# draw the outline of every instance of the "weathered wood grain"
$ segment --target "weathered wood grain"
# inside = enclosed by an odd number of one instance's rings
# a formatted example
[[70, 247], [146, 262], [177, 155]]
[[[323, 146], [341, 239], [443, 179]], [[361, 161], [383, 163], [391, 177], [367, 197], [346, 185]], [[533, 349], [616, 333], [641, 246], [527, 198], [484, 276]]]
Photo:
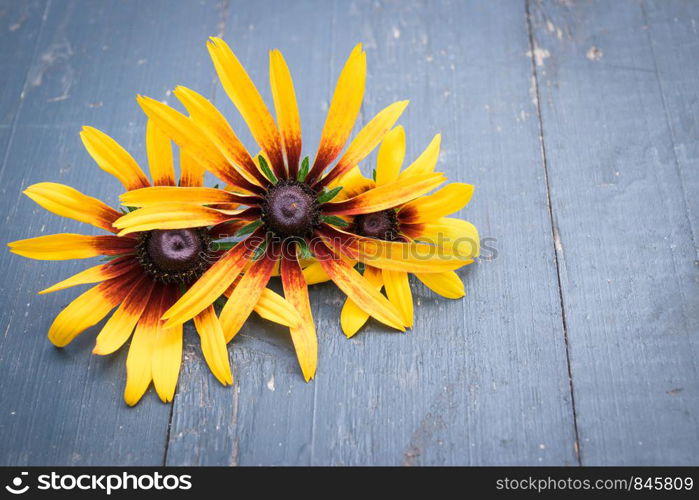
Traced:
[[680, 188], [691, 228], [694, 247], [697, 248], [697, 237], [699, 221], [699, 158], [699, 66], [696, 62], [699, 43], [699, 6], [696, 2], [678, 1], [669, 2], [645, 1], [642, 5], [645, 24], [649, 38], [667, 122], [671, 136], [672, 153], [675, 158], [680, 184]]
[[[254, 314], [229, 347], [235, 382], [234, 387], [223, 388], [211, 375], [202, 358], [197, 341], [188, 347], [188, 361], [180, 380], [180, 388], [174, 406], [167, 460], [170, 465], [200, 464], [205, 465], [239, 464], [244, 465], [309, 464], [311, 456], [315, 382], [306, 385], [300, 372], [287, 330], [258, 318]], [[317, 145], [334, 80], [352, 46], [352, 41], [342, 46], [338, 61], [330, 56], [331, 27], [323, 16], [315, 17], [329, 9], [328, 2], [262, 2], [254, 4], [231, 3], [225, 29], [226, 38], [238, 55], [270, 106], [272, 102], [269, 90], [268, 51], [277, 47], [282, 49], [293, 75], [302, 116], [306, 154], [310, 154]], [[253, 152], [257, 150], [247, 129], [220, 86], [215, 93], [215, 101]], [[313, 292], [312, 301], [317, 319], [320, 313], [317, 305], [333, 290], [330, 286]], [[211, 66], [204, 44], [194, 43], [194, 47], [204, 65]], [[333, 364], [321, 354], [321, 363]], [[337, 311], [332, 311], [335, 322]]]
[[[225, 35], [268, 98], [267, 50], [280, 47], [290, 64], [299, 95], [307, 155], [315, 148], [334, 82], [351, 47], [361, 40], [367, 49], [369, 71], [362, 123], [395, 99], [413, 99], [402, 122], [407, 130], [409, 157], [414, 158], [437, 132], [443, 132], [443, 154], [439, 165], [452, 179], [477, 184], [477, 195], [463, 214], [480, 226], [483, 237], [496, 238], [497, 257], [462, 272], [470, 295], [460, 302], [437, 298], [416, 283], [417, 317], [415, 328], [406, 335], [392, 333], [373, 322], [350, 342], [341, 334], [338, 318], [343, 296], [331, 285], [318, 286], [311, 292], [321, 349], [317, 380], [304, 384], [287, 333], [254, 320], [232, 344], [236, 381], [235, 393], [219, 388], [203, 366], [196, 348], [181, 383], [172, 423], [167, 463], [312, 464], [576, 464], [575, 438], [558, 289], [536, 110], [530, 95], [532, 68], [526, 53], [530, 42], [523, 2], [509, 2], [508, 8], [494, 9], [484, 4], [456, 2], [433, 4], [410, 2], [264, 2], [253, 5], [232, 4]], [[236, 116], [219, 92], [217, 102], [232, 116]], [[373, 160], [363, 167], [369, 174]]]
[[696, 77], [696, 31], [692, 27], [699, 14], [696, 2], [658, 2], [650, 7], [640, 1], [543, 2], [531, 2], [537, 76], [552, 206], [574, 386], [582, 464], [696, 464], [699, 445], [699, 379], [697, 375], [699, 336], [697, 251], [692, 229], [699, 208], [690, 193], [696, 194], [696, 133], [697, 89], [689, 90], [690, 79]]
[[[697, 247], [699, 140], [698, 5], [683, 0], [440, 2], [396, 1], [104, 1], [0, 2], [0, 182], [3, 242], [60, 231], [92, 231], [47, 213], [19, 194], [24, 187], [39, 181], [61, 181], [114, 204], [122, 187], [95, 166], [79, 142], [78, 129], [87, 123], [109, 132], [143, 162], [145, 118], [133, 100], [138, 92], [171, 103], [170, 90], [182, 83], [214, 98], [251, 150], [257, 146], [218, 84], [204, 45], [207, 36], [224, 33], [269, 103], [268, 49], [281, 48], [291, 68], [301, 109], [305, 155], [315, 151], [337, 74], [354, 44], [362, 41], [368, 53], [368, 81], [360, 126], [394, 99], [412, 99], [402, 121], [408, 135], [408, 159], [414, 158], [437, 131], [444, 135], [439, 166], [453, 180], [476, 184], [474, 200], [461, 214], [478, 225], [484, 239], [484, 259], [462, 272], [469, 295], [458, 302], [439, 298], [415, 281], [416, 325], [408, 334], [393, 333], [372, 321], [352, 340], [344, 339], [337, 320], [344, 296], [330, 283], [312, 288], [311, 297], [321, 346], [317, 380], [304, 383], [286, 330], [253, 316], [229, 348], [235, 377], [234, 387], [220, 387], [203, 362], [196, 333], [188, 326], [182, 374], [173, 406], [161, 404], [152, 390], [133, 410], [122, 402], [125, 350], [108, 358], [90, 355], [96, 327], [60, 351], [44, 338], [52, 319], [79, 292], [75, 290], [36, 297], [35, 292], [86, 267], [86, 262], [34, 262], [3, 252], [0, 264], [0, 464], [284, 465], [595, 464], [693, 464], [699, 457], [698, 311], [699, 285]], [[370, 173], [375, 156], [362, 166]]]
[[[90, 232], [90, 228], [46, 213], [21, 194], [23, 188], [37, 181], [59, 181], [115, 204], [122, 186], [95, 165], [83, 149], [78, 134], [81, 125], [91, 124], [114, 136], [140, 160], [145, 158], [143, 143], [145, 120], [134, 99], [137, 92], [161, 96], [177, 82], [195, 83], [212, 75], [198, 71], [199, 59], [186, 52], [191, 40], [203, 40], [218, 29], [221, 12], [214, 1], [173, 10], [171, 2], [79, 2], [54, 1], [44, 13], [41, 6], [28, 6], [30, 16], [14, 32], [12, 26], [21, 22], [21, 2], [11, 2], [10, 12], [2, 17], [3, 125], [9, 126], [7, 152], [3, 147], [2, 183], [3, 242], [62, 231]], [[78, 293], [76, 289], [38, 297], [35, 292], [88, 266], [85, 262], [32, 262], [4, 251], [0, 255], [2, 306], [0, 310], [0, 464], [161, 464], [164, 458], [171, 405], [162, 404], [151, 391], [134, 410], [123, 403], [125, 349], [111, 357], [97, 357], [90, 354], [97, 328], [89, 330], [64, 350], [53, 348], [45, 336], [53, 317]]]
[[3, 84], [0, 88], [0, 151], [5, 152], [9, 141], [18, 110], [22, 102], [21, 96], [27, 82], [28, 69], [33, 59], [39, 34], [43, 25], [43, 19], [47, 9], [47, 1], [38, 0], [23, 2], [6, 2], [0, 5], [0, 26], [4, 26], [0, 33], [0, 45], [3, 49], [0, 53], [0, 67], [5, 68], [7, 72], [3, 79]]

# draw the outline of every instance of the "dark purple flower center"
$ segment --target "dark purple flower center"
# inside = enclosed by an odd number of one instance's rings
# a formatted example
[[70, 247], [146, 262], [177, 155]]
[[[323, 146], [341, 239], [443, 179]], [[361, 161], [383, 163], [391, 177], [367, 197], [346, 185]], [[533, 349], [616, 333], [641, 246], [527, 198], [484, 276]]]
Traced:
[[353, 232], [360, 235], [383, 240], [392, 241], [396, 239], [398, 235], [398, 228], [396, 214], [395, 210], [391, 209], [368, 214], [359, 215], [355, 217], [353, 227]]
[[152, 260], [162, 269], [168, 271], [180, 271], [188, 269], [197, 262], [198, 256], [202, 249], [202, 242], [196, 231], [189, 229], [182, 229], [180, 230], [156, 230], [152, 232], [147, 244], [147, 251]]
[[142, 233], [140, 237], [137, 249], [137, 254], [139, 261], [146, 272], [158, 281], [165, 283], [181, 282], [186, 283], [195, 279], [203, 273], [209, 266], [209, 260], [205, 257], [211, 240], [204, 229], [178, 229], [176, 230], [155, 230]]
[[318, 203], [316, 199], [316, 194], [308, 185], [292, 180], [284, 180], [271, 187], [263, 203], [263, 219], [268, 229], [280, 237], [290, 237], [295, 236], [299, 237], [310, 236], [313, 230], [319, 223], [319, 216]]

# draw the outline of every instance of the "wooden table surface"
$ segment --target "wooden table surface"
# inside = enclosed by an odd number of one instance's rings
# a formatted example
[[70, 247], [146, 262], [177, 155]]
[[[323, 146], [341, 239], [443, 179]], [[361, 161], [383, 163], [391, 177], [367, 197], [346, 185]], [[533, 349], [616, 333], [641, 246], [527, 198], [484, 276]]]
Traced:
[[[481, 261], [461, 271], [469, 295], [457, 302], [439, 298], [415, 281], [416, 323], [407, 334], [393, 333], [373, 321], [351, 341], [342, 336], [338, 321], [343, 295], [332, 285], [314, 286], [311, 296], [318, 330], [320, 357], [316, 381], [304, 383], [286, 330], [253, 318], [229, 347], [235, 385], [220, 387], [204, 365], [195, 332], [188, 326], [182, 371], [174, 404], [162, 404], [151, 389], [134, 409], [123, 403], [126, 349], [106, 358], [90, 355], [97, 327], [86, 332], [65, 349], [54, 348], [45, 337], [54, 316], [78, 294], [73, 289], [39, 297], [35, 292], [86, 267], [86, 262], [38, 262], [1, 252], [0, 265], [0, 465], [141, 464], [145, 465], [360, 464], [417, 465], [462, 464], [603, 465], [699, 463], [699, 259], [696, 252], [699, 206], [699, 2], [687, 0], [541, 1], [129, 1], [5, 0], [0, 3], [0, 178], [3, 242], [57, 232], [91, 232], [86, 226], [47, 213], [20, 193], [28, 185], [42, 181], [63, 182], [116, 205], [121, 185], [94, 165], [77, 136], [83, 124], [108, 132], [143, 161], [145, 119], [134, 98], [139, 93], [173, 103], [170, 90], [181, 83], [212, 97], [252, 148], [249, 134], [218, 84], [204, 45], [208, 36], [222, 34], [233, 47], [268, 100], [268, 49], [281, 48], [290, 66], [299, 96], [307, 155], [315, 148], [336, 78], [352, 46], [363, 41], [368, 57], [367, 89], [360, 123], [396, 99], [412, 100], [401, 121], [408, 135], [408, 158], [414, 158], [437, 131], [443, 134], [439, 168], [453, 180], [477, 185], [474, 201], [459, 214], [478, 226], [485, 247]], [[375, 155], [362, 168], [370, 173]]]

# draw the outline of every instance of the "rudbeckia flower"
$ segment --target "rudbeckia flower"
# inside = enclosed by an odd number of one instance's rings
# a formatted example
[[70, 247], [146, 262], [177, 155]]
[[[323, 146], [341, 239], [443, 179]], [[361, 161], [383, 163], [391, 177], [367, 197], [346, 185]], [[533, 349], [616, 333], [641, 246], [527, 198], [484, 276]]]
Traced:
[[[314, 161], [302, 160], [302, 138], [299, 114], [290, 72], [279, 50], [270, 52], [270, 80], [277, 119], [276, 123], [246, 71], [225, 42], [215, 37], [207, 44], [222, 85], [247, 124], [262, 152], [254, 160], [223, 116], [208, 100], [191, 90], [179, 86], [174, 93], [188, 111], [189, 117], [155, 100], [139, 96], [141, 107], [178, 145], [200, 158], [206, 167], [227, 184], [227, 189], [155, 187], [128, 192], [121, 198], [124, 205], [142, 207], [115, 222], [124, 235], [161, 226], [172, 230], [196, 222], [203, 226], [228, 220], [247, 223], [238, 234], [243, 239], [216, 263], [164, 314], [167, 327], [179, 324], [198, 314], [243, 274], [220, 313], [220, 321], [228, 339], [235, 335], [270, 279], [278, 262], [285, 297], [302, 316], [302, 324], [289, 330], [305, 380], [314, 377], [317, 360], [317, 342], [305, 278], [300, 261], [313, 258], [334, 283], [360, 307], [385, 325], [404, 331], [405, 325], [401, 312], [354, 268], [354, 261], [363, 259], [361, 240], [340, 229], [347, 226], [346, 216], [379, 211], [398, 206], [434, 189], [446, 179], [442, 174], [428, 172], [408, 177], [339, 202], [332, 201], [343, 187], [327, 188], [366, 157], [392, 127], [407, 105], [407, 101], [394, 102], [372, 118], [343, 151], [359, 112], [363, 96], [366, 71], [366, 56], [359, 45], [353, 49], [336, 85]], [[458, 256], [415, 257], [424, 244], [370, 240], [371, 248], [397, 246], [392, 253], [385, 249], [374, 266], [406, 271], [417, 263], [449, 270], [462, 266], [465, 260]], [[351, 256], [335, 247], [336, 236], [354, 238], [356, 245]], [[227, 215], [215, 206], [237, 204], [247, 207], [237, 214]], [[168, 208], [175, 202], [178, 210]]]
[[[136, 405], [152, 381], [160, 398], [165, 402], [173, 400], [182, 358], [182, 323], [166, 329], [161, 317], [177, 300], [188, 286], [207, 270], [220, 254], [210, 248], [211, 242], [234, 233], [241, 224], [226, 224], [228, 217], [222, 213], [218, 220], [208, 220], [223, 223], [207, 228], [199, 225], [183, 226], [174, 231], [157, 228], [120, 237], [114, 234], [106, 235], [56, 234], [12, 242], [8, 245], [15, 254], [39, 260], [66, 260], [104, 256], [107, 261], [83, 271], [40, 292], [44, 294], [78, 285], [98, 283], [71, 302], [55, 319], [48, 332], [49, 340], [58, 347], [66, 346], [83, 331], [99, 322], [117, 307], [97, 336], [93, 354], [106, 355], [115, 352], [132, 336], [126, 363], [127, 377], [124, 397], [127, 404]], [[66, 185], [44, 182], [29, 187], [23, 192], [39, 205], [55, 214], [87, 223], [115, 234], [113, 223], [123, 214], [97, 199], [86, 195]], [[116, 177], [128, 191], [152, 185], [133, 157], [114, 140], [96, 129], [85, 127], [80, 134], [85, 147], [100, 167]], [[223, 330], [211, 303], [207, 303], [193, 316], [204, 356], [213, 374], [224, 386], [233, 382]], [[146, 146], [153, 185], [177, 188], [170, 140], [150, 121], [147, 128]], [[254, 308], [262, 317], [287, 325], [297, 324], [300, 320], [293, 308], [280, 296], [265, 288], [256, 298]], [[186, 152], [182, 151], [180, 186], [201, 186], [204, 171]]]
[[[468, 221], [445, 217], [460, 210], [469, 203], [474, 189], [472, 185], [452, 182], [433, 194], [421, 197], [395, 207], [354, 216], [349, 231], [357, 235], [387, 241], [419, 241], [428, 242], [436, 247], [435, 251], [440, 252], [446, 247], [448, 251], [477, 258], [479, 251], [479, 239], [477, 229]], [[344, 186], [342, 193], [346, 196], [358, 196], [409, 177], [433, 172], [438, 159], [441, 137], [437, 135], [415, 162], [401, 172], [405, 155], [406, 145], [404, 128], [398, 126], [387, 134], [380, 147], [373, 179], [364, 178], [357, 166], [336, 182]], [[402, 270], [374, 267], [369, 261], [364, 264], [364, 277], [379, 291], [383, 288], [388, 298], [399, 310], [405, 325], [413, 326], [413, 302], [408, 277], [410, 271], [425, 285], [438, 294], [448, 298], [456, 299], [465, 296], [463, 282], [453, 270], [434, 272], [438, 268], [421, 270]], [[369, 314], [348, 297], [341, 312], [341, 325], [344, 333], [350, 338], [366, 323]], [[470, 259], [461, 263], [466, 266], [474, 261]]]

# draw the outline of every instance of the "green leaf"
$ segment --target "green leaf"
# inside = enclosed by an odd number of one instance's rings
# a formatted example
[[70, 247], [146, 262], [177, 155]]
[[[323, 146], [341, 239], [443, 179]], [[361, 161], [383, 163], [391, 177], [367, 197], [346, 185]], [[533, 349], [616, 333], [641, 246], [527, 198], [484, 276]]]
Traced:
[[311, 259], [312, 255], [307, 243], [304, 239], [300, 239], [296, 241], [297, 245], [298, 253], [298, 257], [301, 259]]
[[105, 262], [113, 261], [114, 260], [118, 258], [124, 256], [122, 255], [113, 255], [109, 256], [105, 256], [100, 259], [100, 261]]
[[321, 216], [321, 220], [326, 223], [337, 226], [342, 227], [346, 227], [350, 224], [349, 223], [343, 219], [337, 216]]
[[235, 242], [222, 242], [214, 241], [216, 242], [212, 242], [212, 250], [215, 251], [226, 251], [231, 249], [239, 243]]
[[377, 173], [375, 167], [372, 172], [372, 177], [374, 181], [376, 181]]
[[259, 218], [258, 220], [252, 222], [246, 225], [239, 230], [235, 235], [235, 237], [241, 237], [250, 234], [262, 224], [262, 222]]
[[303, 182], [308, 174], [309, 170], [309, 158], [307, 155], [302, 161], [301, 167], [297, 175], [297, 180], [301, 182]]
[[325, 203], [333, 199], [343, 188], [342, 186], [338, 186], [330, 190], [324, 190], [317, 198], [318, 203]]
[[219, 183], [216, 183], [213, 187], [213, 189], [219, 189], [220, 187]]
[[260, 167], [265, 175], [273, 184], [277, 184], [278, 180], [269, 166], [264, 156], [260, 154], [258, 157]]
[[252, 260], [254, 261], [258, 261], [264, 255], [268, 245], [268, 242], [266, 238], [255, 250], [252, 256]]

